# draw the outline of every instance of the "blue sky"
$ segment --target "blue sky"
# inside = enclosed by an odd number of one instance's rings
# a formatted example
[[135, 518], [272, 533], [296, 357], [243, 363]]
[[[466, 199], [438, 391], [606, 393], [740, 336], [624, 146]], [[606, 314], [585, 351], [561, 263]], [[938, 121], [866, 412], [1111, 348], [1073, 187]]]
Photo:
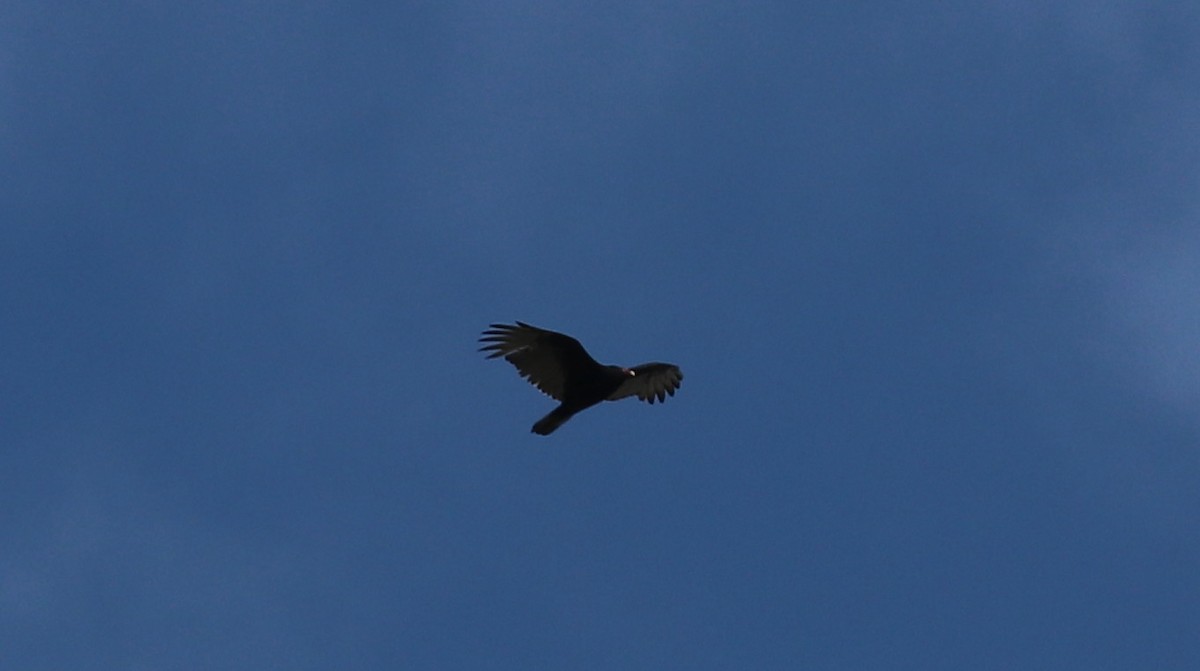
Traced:
[[[0, 667], [16, 669], [1189, 669], [1200, 668], [1200, 227], [1200, 10], [1186, 3], [1084, 2], [936, 3], [125, 3], [52, 5], [17, 1], [0, 6], [0, 309], [0, 403]], [[474, 340], [489, 322], [519, 320], [574, 334], [604, 363], [677, 362], [687, 375], [680, 393], [660, 408], [629, 401], [589, 409], [547, 439], [528, 430], [552, 405], [503, 363], [484, 361]]]

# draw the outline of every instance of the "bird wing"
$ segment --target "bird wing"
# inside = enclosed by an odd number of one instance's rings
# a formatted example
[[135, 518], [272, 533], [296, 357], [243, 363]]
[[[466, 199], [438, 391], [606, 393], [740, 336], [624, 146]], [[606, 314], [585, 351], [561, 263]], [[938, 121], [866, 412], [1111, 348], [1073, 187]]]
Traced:
[[577, 340], [567, 335], [535, 327], [518, 321], [515, 325], [491, 324], [479, 340], [485, 344], [479, 351], [489, 352], [488, 359], [502, 356], [516, 367], [520, 375], [548, 396], [560, 401], [564, 400], [564, 391], [568, 380], [575, 379], [600, 367]]
[[641, 400], [651, 403], [664, 402], [667, 396], [673, 396], [675, 392], [681, 385], [683, 374], [678, 366], [665, 363], [646, 363], [631, 369], [634, 374], [626, 379], [607, 399], [616, 400], [635, 395]]

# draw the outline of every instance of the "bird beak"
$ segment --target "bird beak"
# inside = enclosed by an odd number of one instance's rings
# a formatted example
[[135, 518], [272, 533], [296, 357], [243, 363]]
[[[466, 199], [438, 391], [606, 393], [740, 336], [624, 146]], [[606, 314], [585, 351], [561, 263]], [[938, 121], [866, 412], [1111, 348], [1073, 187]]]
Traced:
[[636, 376], [636, 371], [635, 371], [631, 369], [624, 369], [624, 372], [628, 375], [626, 376], [632, 377]]

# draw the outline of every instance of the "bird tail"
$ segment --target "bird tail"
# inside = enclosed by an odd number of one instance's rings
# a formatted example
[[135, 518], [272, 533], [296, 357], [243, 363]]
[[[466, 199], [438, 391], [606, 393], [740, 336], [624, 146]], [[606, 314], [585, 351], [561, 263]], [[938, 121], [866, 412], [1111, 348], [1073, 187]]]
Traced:
[[559, 406], [534, 424], [531, 432], [541, 435], [548, 435], [573, 416], [574, 412], [563, 407]]

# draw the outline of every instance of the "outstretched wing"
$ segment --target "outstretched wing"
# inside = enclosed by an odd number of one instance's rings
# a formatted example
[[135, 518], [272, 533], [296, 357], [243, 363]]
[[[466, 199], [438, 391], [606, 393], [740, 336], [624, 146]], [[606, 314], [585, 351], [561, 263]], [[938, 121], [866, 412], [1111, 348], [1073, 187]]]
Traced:
[[564, 400], [564, 388], [570, 380], [592, 373], [601, 366], [591, 357], [577, 340], [567, 335], [535, 327], [518, 321], [515, 325], [491, 324], [489, 329], [484, 332], [479, 341], [486, 344], [479, 351], [490, 352], [487, 358], [503, 357], [517, 368], [520, 375], [548, 396], [560, 401]]
[[683, 374], [678, 366], [665, 363], [647, 363], [630, 369], [634, 374], [626, 379], [607, 399], [616, 400], [635, 395], [641, 400], [651, 403], [664, 402], [667, 396], [673, 396], [675, 392], [681, 385]]

